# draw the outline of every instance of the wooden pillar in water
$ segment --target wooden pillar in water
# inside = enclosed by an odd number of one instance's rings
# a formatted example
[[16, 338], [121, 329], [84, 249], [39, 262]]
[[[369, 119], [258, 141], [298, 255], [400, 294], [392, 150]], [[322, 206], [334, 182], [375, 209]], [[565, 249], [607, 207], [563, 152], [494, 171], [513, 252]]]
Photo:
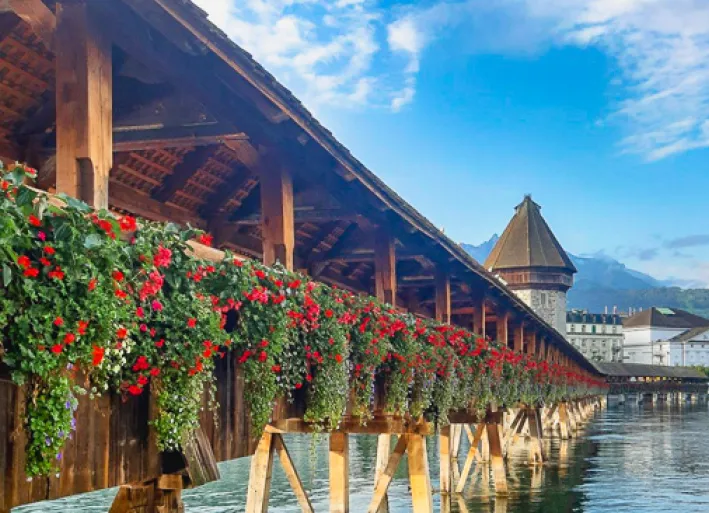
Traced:
[[273, 434], [268, 432], [264, 432], [260, 440], [251, 462], [250, 472], [245, 513], [266, 513], [268, 509], [271, 482], [275, 450], [275, 446], [273, 442]]
[[488, 439], [490, 455], [490, 463], [493, 474], [495, 485], [496, 494], [506, 495], [508, 491], [504, 459], [502, 449], [502, 444], [499, 430], [497, 422], [491, 422], [487, 424], [486, 430]]
[[[374, 270], [375, 278], [375, 289], [377, 300], [395, 305], [397, 292], [396, 260], [395, 241], [390, 232], [385, 228], [381, 228], [376, 231], [375, 238]], [[375, 484], [385, 470], [390, 457], [391, 434], [378, 434], [377, 455], [375, 474]], [[385, 494], [379, 506], [378, 513], [388, 513], [388, 498]]]
[[409, 475], [412, 497], [413, 513], [433, 513], [433, 501], [426, 447], [426, 440], [425, 436], [419, 435], [410, 435], [409, 440], [408, 455]]
[[330, 434], [329, 461], [330, 501], [330, 513], [349, 513], [349, 434], [336, 432]]
[[294, 208], [293, 199], [293, 186], [291, 173], [276, 158], [265, 158], [266, 162], [261, 168], [260, 179], [261, 209], [262, 213], [261, 226], [262, 231], [263, 259], [264, 264], [269, 265], [279, 262], [288, 270], [293, 270], [293, 256], [295, 241]]
[[112, 47], [111, 42], [93, 16], [88, 2], [80, 0], [68, 2], [60, 1], [56, 6], [56, 31], [55, 44], [56, 66], [56, 104], [57, 174], [56, 178], [57, 192], [81, 199], [97, 208], [107, 208], [109, 173], [113, 164], [112, 73]]

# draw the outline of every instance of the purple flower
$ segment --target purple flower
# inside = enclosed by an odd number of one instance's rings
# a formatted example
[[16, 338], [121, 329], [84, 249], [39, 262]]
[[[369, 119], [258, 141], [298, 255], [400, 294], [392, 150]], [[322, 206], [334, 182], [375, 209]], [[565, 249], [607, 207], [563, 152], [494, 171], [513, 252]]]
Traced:
[[49, 437], [45, 437], [45, 443], [47, 447], [51, 446], [51, 438]]
[[56, 457], [57, 461], [61, 461], [62, 457], [62, 453], [60, 452], [58, 452]]
[[73, 365], [72, 363], [68, 363], [66, 367], [66, 370], [71, 370], [73, 369]]
[[68, 399], [65, 404], [65, 409], [71, 409], [72, 405], [71, 407], [71, 403]]
[[73, 418], [71, 420], [71, 428], [72, 430], [76, 430], [76, 420], [77, 419]]
[[65, 436], [65, 432], [64, 434], [63, 430], [60, 430], [58, 434], [59, 438], [64, 438]]

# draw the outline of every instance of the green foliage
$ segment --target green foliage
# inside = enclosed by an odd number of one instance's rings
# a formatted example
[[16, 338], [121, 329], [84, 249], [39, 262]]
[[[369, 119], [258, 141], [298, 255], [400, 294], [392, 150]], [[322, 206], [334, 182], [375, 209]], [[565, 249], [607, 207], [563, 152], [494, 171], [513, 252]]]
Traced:
[[232, 350], [245, 375], [244, 395], [255, 432], [259, 432], [271, 419], [276, 398], [306, 399], [305, 420], [323, 430], [337, 429], [351, 399], [352, 412], [365, 422], [372, 416], [375, 398], [380, 398], [386, 412], [447, 423], [451, 410], [484, 411], [488, 404], [536, 403], [592, 393], [600, 384], [560, 367], [536, 362], [462, 329], [416, 318], [382, 303], [322, 285], [277, 266], [271, 268], [227, 254], [221, 262], [206, 262], [193, 257], [188, 242], [195, 238], [209, 243], [209, 238], [198, 231], [95, 212], [82, 202], [64, 196], [64, 205], [49, 204], [47, 197], [22, 184], [34, 171], [18, 164], [0, 178], [0, 264], [3, 270], [0, 291], [0, 354], [18, 384], [27, 383], [27, 473], [30, 477], [56, 472], [62, 448], [75, 426], [76, 394], [87, 392], [90, 398], [106, 392], [121, 394], [127, 400], [151, 390], [158, 410], [152, 422], [161, 451], [180, 450], [187, 435], [198, 426], [204, 391], [214, 390], [215, 358], [225, 358]]

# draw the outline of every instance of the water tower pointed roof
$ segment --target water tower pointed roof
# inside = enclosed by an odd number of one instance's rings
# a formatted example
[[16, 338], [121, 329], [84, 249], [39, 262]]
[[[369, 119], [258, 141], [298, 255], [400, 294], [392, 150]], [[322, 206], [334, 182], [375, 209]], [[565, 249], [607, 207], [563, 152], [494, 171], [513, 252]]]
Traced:
[[578, 271], [554, 235], [541, 214], [541, 207], [533, 201], [531, 195], [526, 195], [523, 200], [515, 209], [515, 214], [485, 262], [484, 267], [491, 270], [539, 267], [563, 269], [573, 274]]

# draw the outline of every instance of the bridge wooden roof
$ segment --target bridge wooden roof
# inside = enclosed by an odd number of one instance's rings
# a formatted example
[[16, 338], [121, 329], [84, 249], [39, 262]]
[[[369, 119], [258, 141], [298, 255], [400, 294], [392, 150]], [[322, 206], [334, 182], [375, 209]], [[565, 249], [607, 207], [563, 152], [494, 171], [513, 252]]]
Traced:
[[[398, 304], [417, 303], [420, 314], [433, 316], [436, 269], [445, 269], [451, 277], [453, 315], [467, 315], [482, 297], [509, 310], [513, 317], [544, 334], [552, 344], [585, 369], [595, 373], [595, 368], [569, 343], [455, 243], [372, 173], [324, 128], [291, 93], [249, 55], [208, 20], [205, 13], [188, 0], [87, 0], [87, 4], [113, 42], [113, 114], [114, 162], [110, 177], [109, 202], [110, 208], [156, 220], [188, 223], [211, 231], [218, 246], [257, 258], [261, 256], [260, 207], [260, 169], [266, 166], [284, 165], [293, 171], [296, 235], [295, 268], [309, 271], [315, 278], [358, 292], [373, 294], [374, 274], [373, 228], [386, 226], [394, 233], [397, 246]], [[39, 170], [39, 186], [52, 191], [56, 179], [55, 144], [55, 0], [30, 0], [14, 3], [16, 12], [0, 12], [0, 130], [0, 159], [26, 161]]]
[[599, 373], [605, 376], [612, 377], [654, 377], [687, 379], [709, 381], [709, 377], [696, 369], [689, 367], [677, 367], [627, 363], [593, 362]]

